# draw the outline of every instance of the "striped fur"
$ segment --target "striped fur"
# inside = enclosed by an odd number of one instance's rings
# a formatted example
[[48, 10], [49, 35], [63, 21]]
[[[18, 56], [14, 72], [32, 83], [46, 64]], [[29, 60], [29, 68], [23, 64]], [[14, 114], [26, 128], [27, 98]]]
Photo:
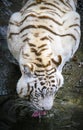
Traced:
[[17, 84], [17, 92], [19, 96], [28, 100], [33, 104], [34, 104], [35, 108], [39, 110], [44, 110], [42, 109], [48, 110], [52, 108], [55, 93], [57, 92], [60, 87], [62, 87], [63, 81], [63, 77], [61, 73], [64, 65], [74, 54], [78, 48], [80, 40], [80, 17], [78, 13], [76, 11], [76, 0], [28, 0], [28, 1], [22, 9], [18, 12], [13, 14], [10, 19], [9, 24], [7, 36], [8, 42], [8, 46], [10, 50], [13, 55], [17, 60], [19, 63], [20, 68], [22, 75], [20, 79]]

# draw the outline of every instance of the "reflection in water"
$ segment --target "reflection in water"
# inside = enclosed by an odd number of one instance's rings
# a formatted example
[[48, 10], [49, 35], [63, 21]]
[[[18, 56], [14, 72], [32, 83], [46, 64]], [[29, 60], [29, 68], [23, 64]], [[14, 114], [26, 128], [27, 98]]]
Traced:
[[[35, 118], [31, 118], [30, 114], [27, 110], [26, 114], [23, 107], [20, 112], [24, 113], [20, 115], [19, 112], [20, 111], [19, 109], [15, 111], [12, 109], [11, 109], [14, 104], [17, 97], [15, 97], [15, 89], [16, 83], [20, 76], [20, 72], [18, 66], [14, 65], [11, 63], [10, 63], [13, 59], [11, 55], [10, 57], [6, 44], [7, 44], [6, 39], [6, 35], [7, 25], [10, 17], [12, 13], [18, 11], [21, 7], [23, 2], [27, 1], [25, 0], [0, 0], [0, 130], [19, 130], [17, 129], [24, 130], [83, 130], [83, 67], [82, 69], [83, 66], [79, 67], [79, 63], [80, 61], [83, 62], [83, 52], [82, 47], [80, 48], [78, 52], [78, 56], [79, 58], [77, 62], [72, 62], [65, 67], [64, 70], [65, 84], [64, 88], [63, 88], [57, 93], [54, 106], [52, 110], [45, 116], [40, 119]], [[79, 10], [82, 17], [83, 11], [82, 13], [83, 7], [83, 2], [82, 0], [78, 0], [80, 9]], [[82, 18], [82, 24], [83, 22], [83, 16]], [[83, 26], [82, 29], [83, 31]]]
[[82, 109], [78, 107], [74, 108], [76, 107], [72, 105], [69, 105], [68, 103], [64, 105], [58, 104], [59, 106], [59, 108], [54, 106], [54, 108], [45, 116], [41, 118], [32, 118], [30, 114], [31, 113], [26, 112], [26, 116], [24, 113], [24, 116], [19, 114], [19, 109], [15, 111], [12, 109], [11, 109], [14, 104], [15, 106], [15, 99], [18, 97], [10, 96], [9, 97], [5, 97], [7, 98], [2, 103], [0, 109], [0, 130], [19, 130], [17, 129], [24, 130], [28, 130], [26, 129], [33, 130], [43, 130], [41, 129], [46, 130], [82, 130], [83, 126], [83, 109]]

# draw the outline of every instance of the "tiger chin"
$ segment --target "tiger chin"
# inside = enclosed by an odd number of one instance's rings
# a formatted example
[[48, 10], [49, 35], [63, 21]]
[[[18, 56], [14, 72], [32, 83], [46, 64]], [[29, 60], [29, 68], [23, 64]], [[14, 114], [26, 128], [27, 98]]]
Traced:
[[33, 112], [32, 117], [37, 117], [42, 116], [46, 114], [46, 111], [48, 111], [52, 108], [56, 92], [60, 89], [59, 88], [63, 86], [64, 80], [63, 76], [62, 75], [62, 71], [63, 67], [67, 61], [69, 61], [77, 50], [79, 46], [80, 40], [80, 17], [78, 13], [76, 11], [76, 4], [77, 4], [76, 0], [28, 0], [28, 1], [22, 9], [18, 12], [13, 14], [9, 22], [7, 37], [9, 49], [18, 62], [20, 67], [21, 73], [22, 75], [18, 82], [16, 87], [17, 93], [22, 100], [25, 101], [26, 106], [30, 108]]

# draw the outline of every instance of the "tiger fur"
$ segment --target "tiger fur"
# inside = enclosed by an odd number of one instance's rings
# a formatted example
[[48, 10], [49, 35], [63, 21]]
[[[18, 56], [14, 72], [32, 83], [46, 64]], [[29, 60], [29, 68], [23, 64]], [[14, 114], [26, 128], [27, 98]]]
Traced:
[[19, 97], [23, 98], [32, 103], [33, 106], [38, 110], [49, 110], [51, 109], [53, 105], [54, 97], [59, 88], [63, 86], [64, 80], [62, 73], [62, 69], [65, 64], [69, 59], [73, 57], [74, 54], [78, 48], [80, 40], [80, 17], [78, 13], [76, 11], [76, 0], [28, 0], [28, 1], [25, 5], [20, 11], [13, 14], [10, 19], [9, 23], [7, 36], [9, 49], [18, 62], [20, 67], [21, 73], [22, 75], [18, 82], [16, 87]]

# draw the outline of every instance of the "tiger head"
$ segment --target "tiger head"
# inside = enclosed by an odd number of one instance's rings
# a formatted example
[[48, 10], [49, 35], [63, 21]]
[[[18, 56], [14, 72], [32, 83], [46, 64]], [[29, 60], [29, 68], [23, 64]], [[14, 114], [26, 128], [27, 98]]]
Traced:
[[27, 103], [29, 101], [31, 104], [31, 108], [33, 111], [37, 111], [38, 109], [38, 111], [49, 110], [51, 109], [53, 105], [54, 97], [59, 88], [62, 86], [63, 82], [63, 77], [59, 71], [54, 68], [50, 68], [49, 70], [38, 70], [33, 73], [33, 74], [28, 70], [27, 66], [26, 67], [25, 65], [24, 72], [21, 77], [17, 84], [17, 92], [19, 96], [20, 97], [24, 99], [27, 99]]

